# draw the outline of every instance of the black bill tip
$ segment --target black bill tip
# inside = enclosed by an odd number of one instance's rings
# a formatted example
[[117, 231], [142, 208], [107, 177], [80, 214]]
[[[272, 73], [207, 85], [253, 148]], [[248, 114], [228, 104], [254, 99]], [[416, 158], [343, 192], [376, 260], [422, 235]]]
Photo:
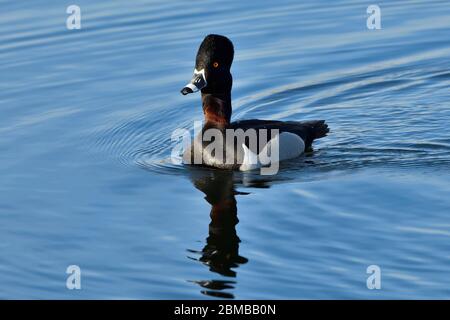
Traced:
[[193, 93], [193, 90], [192, 89], [188, 87], [184, 87], [181, 91], [182, 94], [185, 95], [192, 93]]

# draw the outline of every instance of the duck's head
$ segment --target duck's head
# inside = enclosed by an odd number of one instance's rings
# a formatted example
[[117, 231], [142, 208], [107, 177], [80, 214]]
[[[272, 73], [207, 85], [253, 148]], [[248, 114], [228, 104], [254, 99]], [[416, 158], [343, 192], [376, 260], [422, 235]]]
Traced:
[[201, 90], [202, 93], [223, 94], [231, 92], [232, 84], [232, 78], [230, 70], [234, 55], [234, 50], [232, 42], [225, 36], [210, 34], [202, 42], [197, 53], [194, 74], [191, 80], [180, 92], [184, 95]]

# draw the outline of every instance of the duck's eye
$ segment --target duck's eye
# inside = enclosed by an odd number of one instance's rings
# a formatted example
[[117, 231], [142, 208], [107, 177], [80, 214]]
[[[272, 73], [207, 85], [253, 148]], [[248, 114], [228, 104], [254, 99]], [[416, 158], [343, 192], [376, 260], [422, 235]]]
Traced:
[[218, 62], [214, 62], [213, 65], [214, 68], [216, 68], [220, 65], [219, 64]]

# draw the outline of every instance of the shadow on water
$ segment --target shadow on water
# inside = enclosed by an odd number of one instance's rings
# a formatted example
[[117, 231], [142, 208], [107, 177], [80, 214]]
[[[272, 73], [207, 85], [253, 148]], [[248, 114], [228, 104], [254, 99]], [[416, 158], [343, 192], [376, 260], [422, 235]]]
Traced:
[[[236, 197], [248, 195], [249, 193], [236, 191], [236, 185], [242, 180], [242, 176], [235, 172], [200, 168], [190, 168], [189, 171], [191, 180], [194, 186], [205, 194], [205, 199], [211, 206], [210, 214], [209, 233], [205, 245], [201, 251], [188, 249], [188, 252], [194, 255], [187, 258], [198, 261], [208, 267], [211, 272], [232, 279], [236, 277], [237, 273], [236, 268], [243, 264], [247, 263], [248, 259], [239, 254], [239, 248], [240, 240], [236, 230], [236, 226], [239, 222], [237, 208], [237, 202]], [[236, 284], [235, 280], [199, 280], [195, 281], [189, 281], [197, 284], [204, 289], [200, 293], [210, 296], [224, 298], [234, 298], [233, 294], [223, 291], [229, 289], [234, 289]], [[251, 179], [246, 182], [255, 187], [266, 188], [270, 186], [270, 180], [255, 179]]]

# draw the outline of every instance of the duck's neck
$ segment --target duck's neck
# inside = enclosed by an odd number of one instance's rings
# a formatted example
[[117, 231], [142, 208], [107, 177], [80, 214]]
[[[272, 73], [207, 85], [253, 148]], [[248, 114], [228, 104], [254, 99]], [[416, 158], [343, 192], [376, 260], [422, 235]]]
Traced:
[[205, 121], [205, 125], [223, 127], [229, 124], [230, 122], [232, 110], [231, 101], [231, 93], [202, 93], [202, 104], [204, 115]]

